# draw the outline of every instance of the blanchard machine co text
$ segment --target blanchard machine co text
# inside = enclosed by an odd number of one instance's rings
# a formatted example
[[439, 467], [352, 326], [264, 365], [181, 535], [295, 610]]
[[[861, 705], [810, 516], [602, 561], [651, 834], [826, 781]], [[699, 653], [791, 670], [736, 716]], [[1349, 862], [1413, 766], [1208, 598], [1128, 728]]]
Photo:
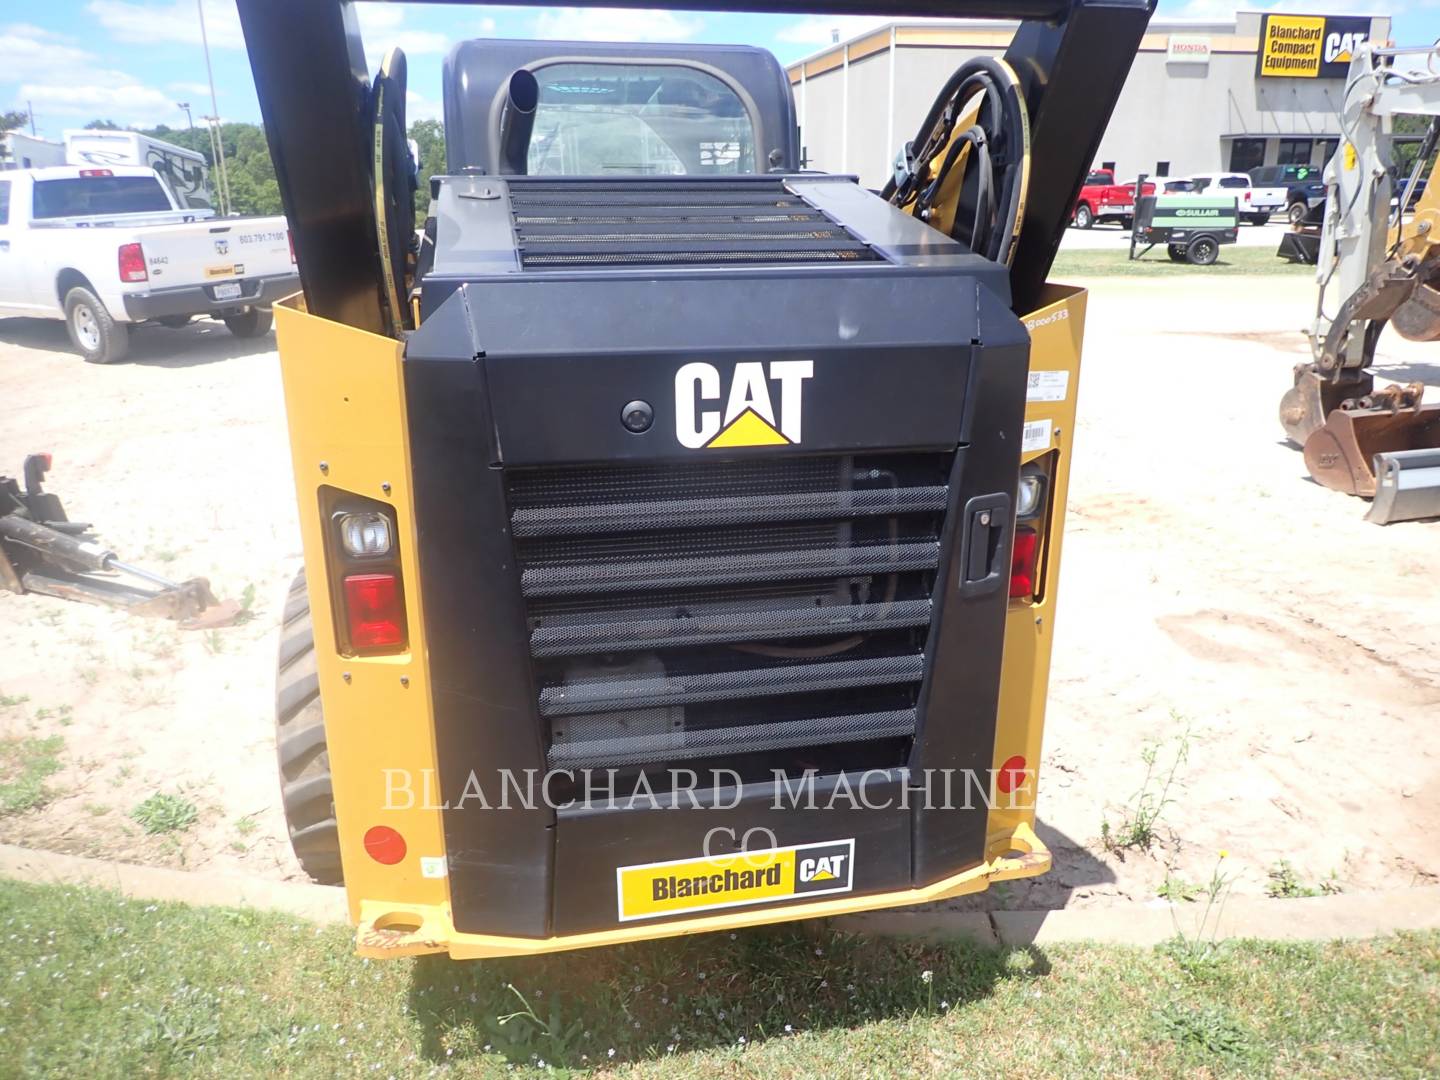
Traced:
[[770, 789], [770, 804], [775, 810], [884, 809], [984, 809], [1029, 810], [1034, 803], [1033, 770], [928, 769], [907, 774], [900, 785], [894, 770], [870, 770], [857, 774], [821, 775], [813, 768], [796, 777], [776, 769], [768, 781], [748, 782], [731, 769], [711, 769], [705, 779], [696, 770], [667, 769], [669, 784], [660, 782], [650, 773], [620, 775], [620, 770], [495, 770], [492, 774], [470, 771], [459, 793], [444, 796], [435, 769], [382, 768], [386, 795], [385, 810], [537, 809], [641, 809], [730, 810], [760, 789]]

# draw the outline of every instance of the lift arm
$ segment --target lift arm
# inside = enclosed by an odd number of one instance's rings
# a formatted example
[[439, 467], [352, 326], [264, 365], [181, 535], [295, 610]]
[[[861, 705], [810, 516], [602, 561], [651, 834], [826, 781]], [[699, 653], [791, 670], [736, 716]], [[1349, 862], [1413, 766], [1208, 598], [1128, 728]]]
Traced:
[[[353, 0], [237, 0], [267, 136], [291, 230], [307, 304], [312, 313], [372, 332], [386, 332], [382, 268], [375, 240], [375, 215], [370, 163], [369, 81]], [[747, 0], [574, 0], [571, 6], [651, 7], [795, 14], [843, 13], [904, 17], [974, 17], [1022, 20], [1005, 58], [1019, 75], [1032, 126], [1031, 184], [1011, 273], [1014, 310], [1035, 308], [1072, 209], [1154, 9], [1152, 0]]]

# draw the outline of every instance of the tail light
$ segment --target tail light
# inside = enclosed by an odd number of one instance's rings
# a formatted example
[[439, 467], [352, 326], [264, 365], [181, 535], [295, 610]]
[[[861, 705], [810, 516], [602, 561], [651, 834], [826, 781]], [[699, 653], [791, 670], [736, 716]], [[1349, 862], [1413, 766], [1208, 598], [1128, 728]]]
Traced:
[[392, 651], [405, 644], [405, 610], [398, 575], [391, 573], [350, 574], [343, 579], [343, 593], [349, 644], [353, 651], [361, 654], [382, 651]]
[[120, 281], [125, 282], [141, 282], [148, 281], [148, 274], [143, 249], [141, 243], [128, 243], [120, 246], [118, 250], [118, 266]]
[[112, 170], [106, 169], [83, 169], [78, 173], [82, 177], [108, 177], [113, 176]]
[[1252, 196], [1252, 191], [1246, 190], [1244, 194], [1244, 201], [1248, 203], [1251, 202]]
[[1013, 545], [1009, 597], [1014, 600], [1032, 596], [1035, 590], [1039, 545], [1039, 536], [1034, 528], [1027, 526], [1017, 526]]

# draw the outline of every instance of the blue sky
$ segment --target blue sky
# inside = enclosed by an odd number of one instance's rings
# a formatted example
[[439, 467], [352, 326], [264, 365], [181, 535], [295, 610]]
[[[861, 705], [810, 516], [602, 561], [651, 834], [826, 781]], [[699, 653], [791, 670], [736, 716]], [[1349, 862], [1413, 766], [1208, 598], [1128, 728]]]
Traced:
[[[40, 135], [50, 137], [99, 117], [125, 124], [183, 126], [186, 116], [175, 104], [187, 100], [195, 117], [211, 113], [195, 0], [52, 0], [44, 4], [0, 0], [0, 109], [23, 108], [32, 102]], [[809, 17], [584, 8], [362, 3], [358, 7], [373, 68], [387, 45], [400, 44], [410, 57], [410, 117], [439, 116], [441, 58], [453, 40], [483, 36], [665, 41], [738, 42], [767, 46], [786, 63], [825, 46], [834, 28], [847, 38], [878, 21], [861, 17]], [[203, 0], [215, 73], [219, 115], [226, 120], [258, 120], [258, 111], [233, 0]], [[1440, 4], [1435, 0], [1400, 0], [1389, 8], [1395, 18], [1393, 37], [1402, 44], [1423, 44], [1440, 38]], [[1331, 14], [1387, 10], [1363, 0], [1306, 3], [1293, 0], [1262, 0], [1242, 7], [1289, 9]], [[1233, 0], [1160, 0], [1161, 17], [1227, 17], [1235, 8]]]

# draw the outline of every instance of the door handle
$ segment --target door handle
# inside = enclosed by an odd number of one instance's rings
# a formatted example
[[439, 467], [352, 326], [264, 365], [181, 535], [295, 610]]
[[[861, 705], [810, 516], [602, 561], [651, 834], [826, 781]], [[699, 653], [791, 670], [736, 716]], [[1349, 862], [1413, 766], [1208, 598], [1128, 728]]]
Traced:
[[973, 497], [965, 504], [962, 521], [963, 533], [961, 554], [960, 593], [962, 597], [982, 596], [997, 590], [1007, 579], [1005, 559], [1009, 549], [1008, 540], [1012, 514], [1010, 496], [1004, 492]]

